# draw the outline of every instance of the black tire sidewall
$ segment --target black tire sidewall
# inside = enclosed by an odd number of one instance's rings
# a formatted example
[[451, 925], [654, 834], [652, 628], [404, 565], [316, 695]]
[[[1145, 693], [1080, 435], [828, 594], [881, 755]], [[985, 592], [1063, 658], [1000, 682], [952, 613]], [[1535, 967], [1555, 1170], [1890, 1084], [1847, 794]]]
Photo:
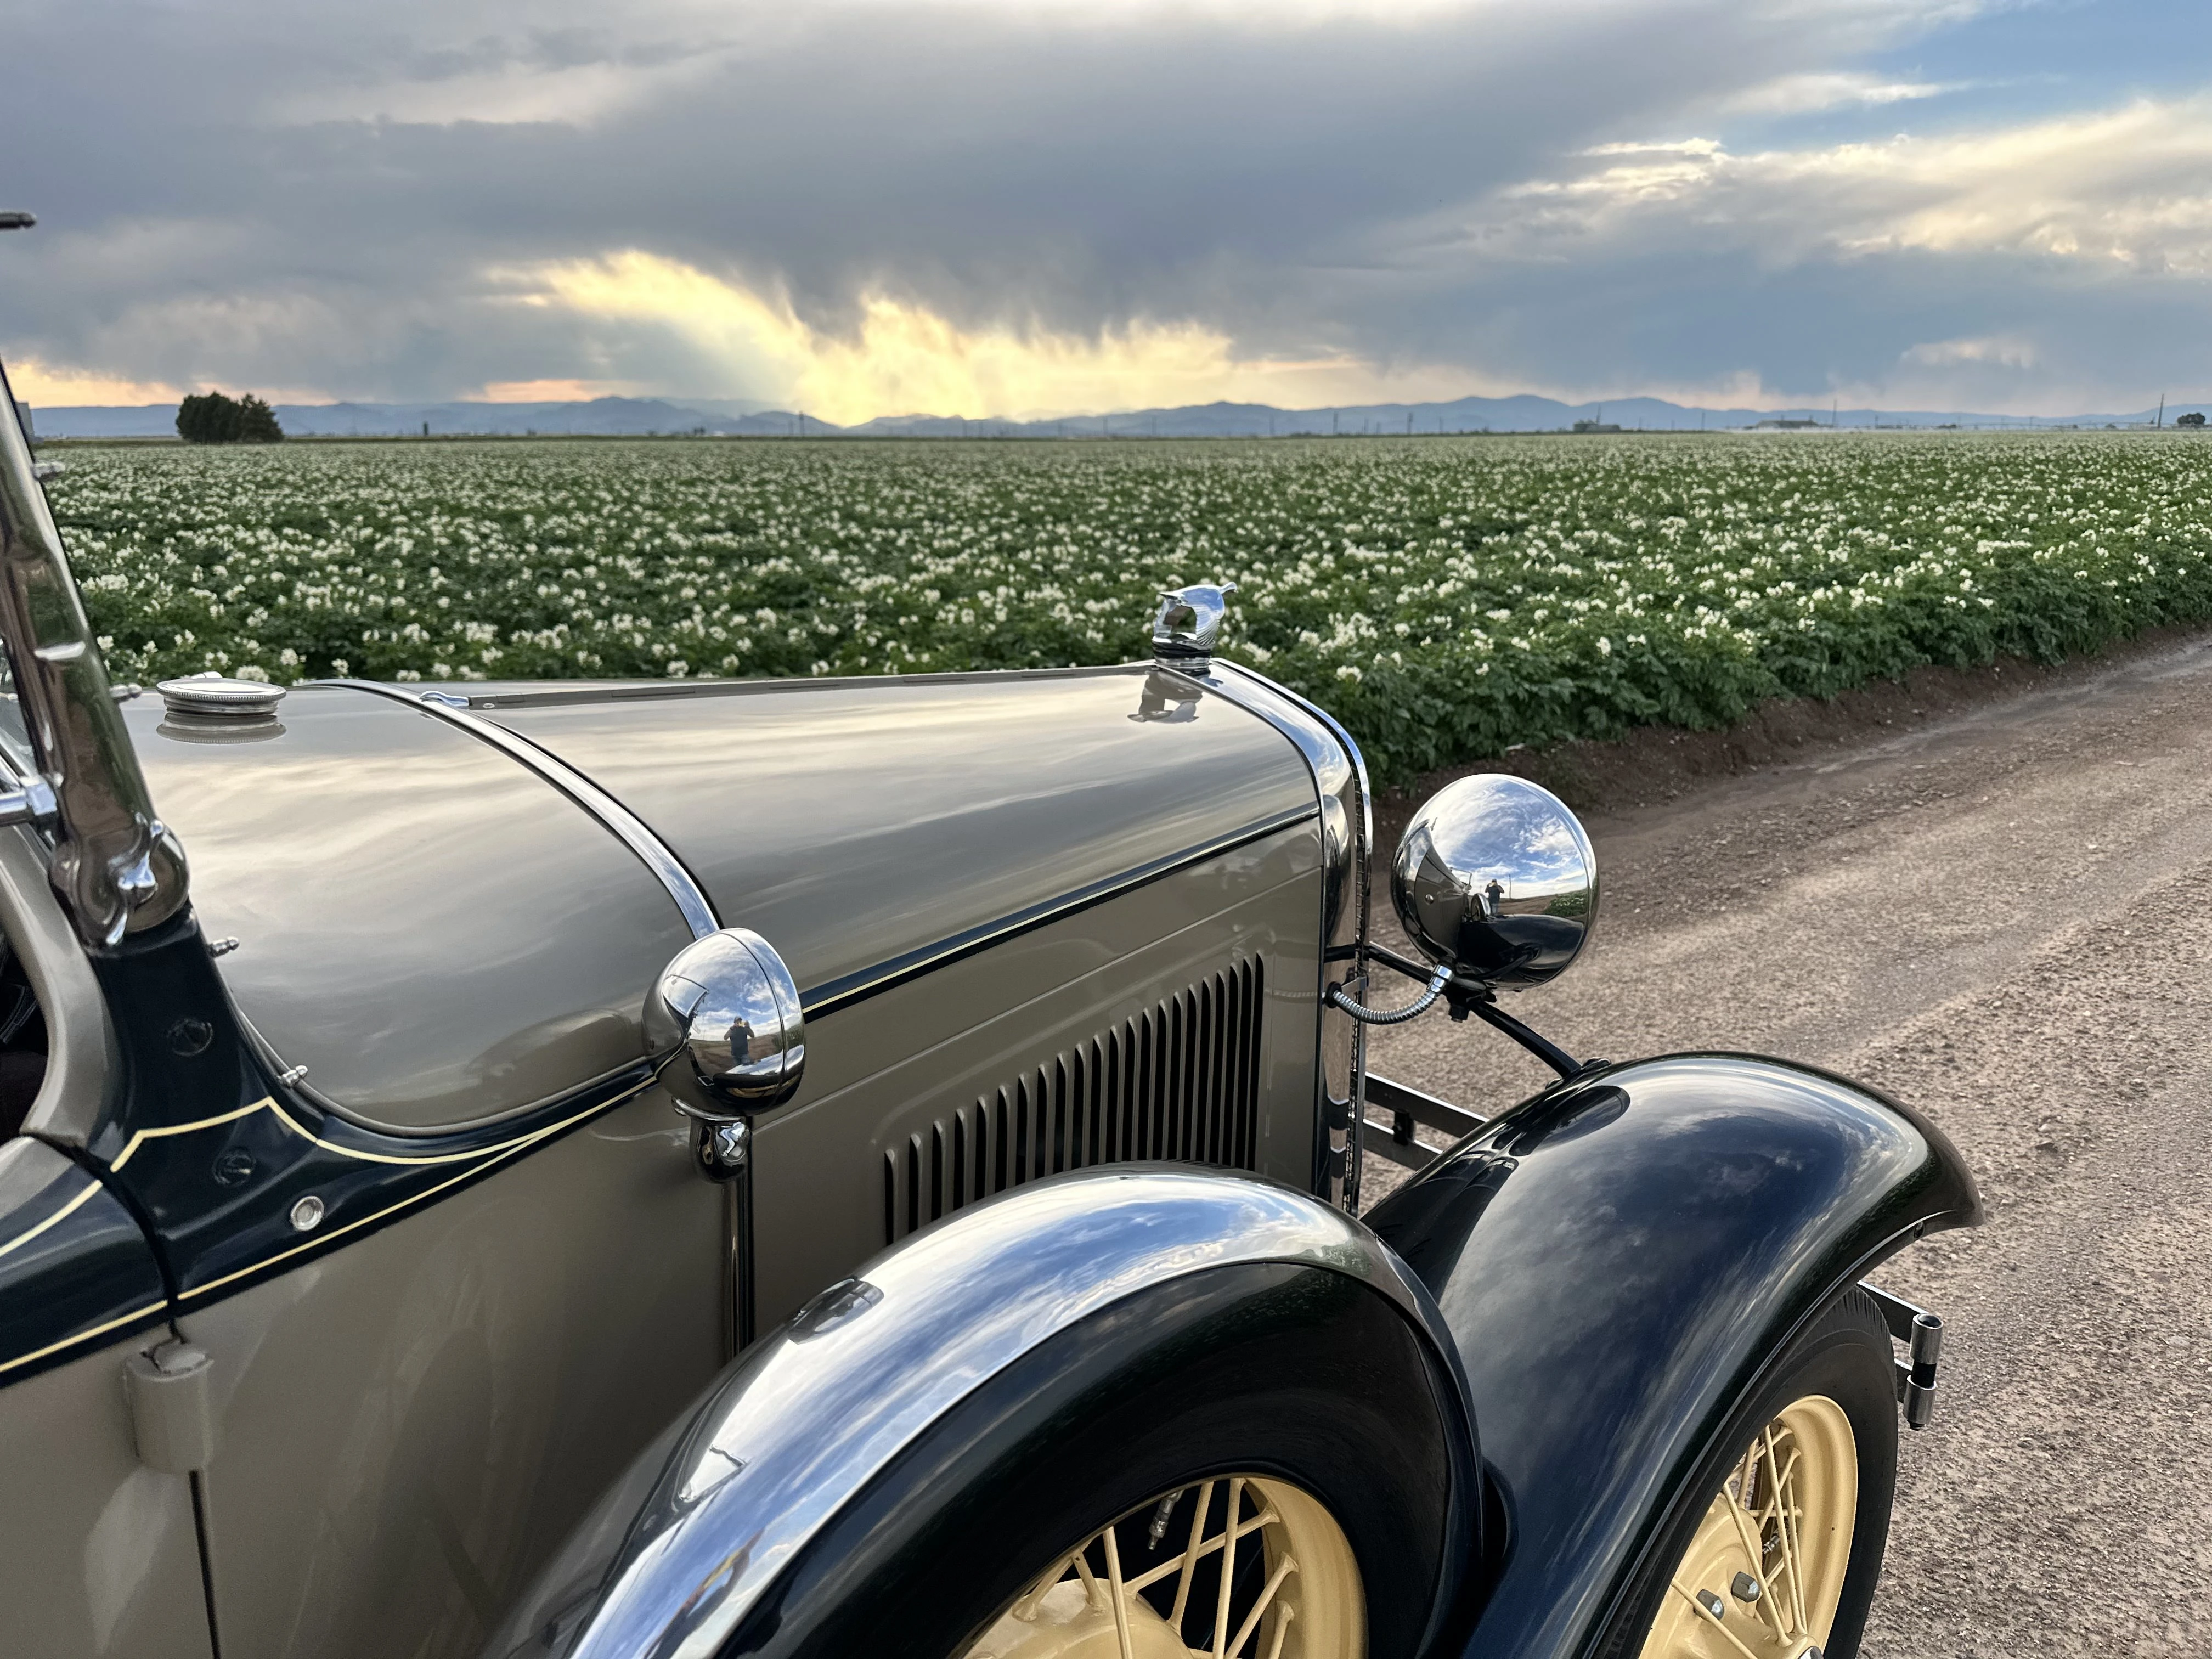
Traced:
[[1661, 1529], [1594, 1652], [1605, 1659], [1634, 1659], [1659, 1612], [1671, 1577], [1729, 1470], [1759, 1428], [1796, 1400], [1820, 1395], [1835, 1401], [1847, 1415], [1856, 1443], [1859, 1485], [1851, 1552], [1824, 1659], [1855, 1659], [1880, 1577], [1894, 1494], [1898, 1433], [1893, 1355], [1883, 1317], [1870, 1298], [1855, 1288], [1831, 1302], [1791, 1343], [1709, 1442], [1689, 1477], [1677, 1486]]
[[1215, 1474], [1253, 1474], [1290, 1480], [1325, 1504], [1351, 1543], [1363, 1579], [1371, 1659], [1412, 1659], [1474, 1555], [1466, 1482], [1470, 1450], [1427, 1345], [1397, 1308], [1358, 1280], [1314, 1267], [1266, 1264], [1212, 1269], [1130, 1298], [1053, 1338], [951, 1408], [808, 1543], [721, 1651], [799, 1659], [884, 1651], [952, 1659], [1066, 1548], [1162, 1494]]

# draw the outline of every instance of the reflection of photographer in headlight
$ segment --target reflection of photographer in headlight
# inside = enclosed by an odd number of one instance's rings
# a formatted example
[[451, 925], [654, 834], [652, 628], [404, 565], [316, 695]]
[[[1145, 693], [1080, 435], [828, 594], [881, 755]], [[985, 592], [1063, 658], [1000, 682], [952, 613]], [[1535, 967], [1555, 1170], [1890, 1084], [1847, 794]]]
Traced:
[[1510, 914], [1504, 907], [1510, 890], [1494, 876], [1470, 896], [1482, 923], [1488, 925], [1490, 942], [1485, 953], [1492, 959], [1484, 965], [1492, 973], [1510, 972], [1546, 958], [1571, 957], [1580, 943], [1585, 923], [1578, 918], [1553, 914], [1552, 905], [1541, 898], [1523, 901], [1522, 910]]

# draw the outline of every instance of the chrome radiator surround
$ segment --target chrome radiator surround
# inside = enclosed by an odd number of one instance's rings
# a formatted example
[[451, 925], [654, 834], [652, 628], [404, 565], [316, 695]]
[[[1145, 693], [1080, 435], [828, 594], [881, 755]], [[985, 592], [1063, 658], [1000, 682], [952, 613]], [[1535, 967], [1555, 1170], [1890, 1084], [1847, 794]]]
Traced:
[[1314, 779], [1319, 805], [1326, 866], [1321, 921], [1322, 957], [1316, 1110], [1317, 1125], [1313, 1190], [1334, 1204], [1357, 1212], [1362, 1166], [1359, 1139], [1353, 1130], [1364, 1110], [1365, 1032], [1359, 1024], [1327, 1002], [1329, 987], [1340, 984], [1356, 994], [1364, 988], [1364, 953], [1369, 934], [1369, 877], [1373, 833], [1372, 796], [1363, 756], [1347, 731], [1317, 705], [1247, 667], [1216, 659], [1206, 673], [1189, 677], [1275, 726], [1297, 747]]

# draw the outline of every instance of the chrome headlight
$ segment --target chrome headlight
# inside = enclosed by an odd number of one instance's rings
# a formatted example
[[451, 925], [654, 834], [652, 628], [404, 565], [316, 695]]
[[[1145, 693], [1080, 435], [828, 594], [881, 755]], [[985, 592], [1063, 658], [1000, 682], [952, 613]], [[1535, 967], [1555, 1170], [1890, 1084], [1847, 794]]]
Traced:
[[1570, 810], [1549, 792], [1522, 778], [1504, 775], [1481, 775], [1455, 781], [1437, 793], [1415, 813], [1401, 840], [1392, 872], [1393, 904], [1408, 936], [1434, 963], [1498, 989], [1517, 989], [1544, 983], [1568, 968], [1583, 949], [1594, 926], [1599, 894], [1595, 860], [1588, 835]]

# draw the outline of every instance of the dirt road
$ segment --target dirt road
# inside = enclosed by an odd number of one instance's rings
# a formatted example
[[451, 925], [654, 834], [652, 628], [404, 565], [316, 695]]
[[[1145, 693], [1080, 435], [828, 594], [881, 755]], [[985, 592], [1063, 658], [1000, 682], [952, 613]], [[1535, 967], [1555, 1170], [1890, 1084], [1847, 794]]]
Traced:
[[[1716, 1046], [1802, 1058], [1856, 1075], [1929, 1111], [1971, 1160], [1991, 1211], [1984, 1230], [1929, 1239], [1883, 1269], [1879, 1282], [1938, 1309], [1948, 1322], [1942, 1405], [1929, 1430], [1905, 1438], [1887, 1565], [1864, 1652], [1876, 1659], [2019, 1659], [2020, 1655], [2212, 1655], [2212, 641], [2201, 641], [1886, 741], [1705, 788], [1673, 804], [1590, 822], [1605, 884], [1594, 955], [1561, 982], [1510, 1005], [1572, 1052], [1614, 1057]], [[1539, 1086], [1548, 1076], [1493, 1035], [1434, 1017], [1376, 1036], [1376, 1070], [1488, 1110]]]

